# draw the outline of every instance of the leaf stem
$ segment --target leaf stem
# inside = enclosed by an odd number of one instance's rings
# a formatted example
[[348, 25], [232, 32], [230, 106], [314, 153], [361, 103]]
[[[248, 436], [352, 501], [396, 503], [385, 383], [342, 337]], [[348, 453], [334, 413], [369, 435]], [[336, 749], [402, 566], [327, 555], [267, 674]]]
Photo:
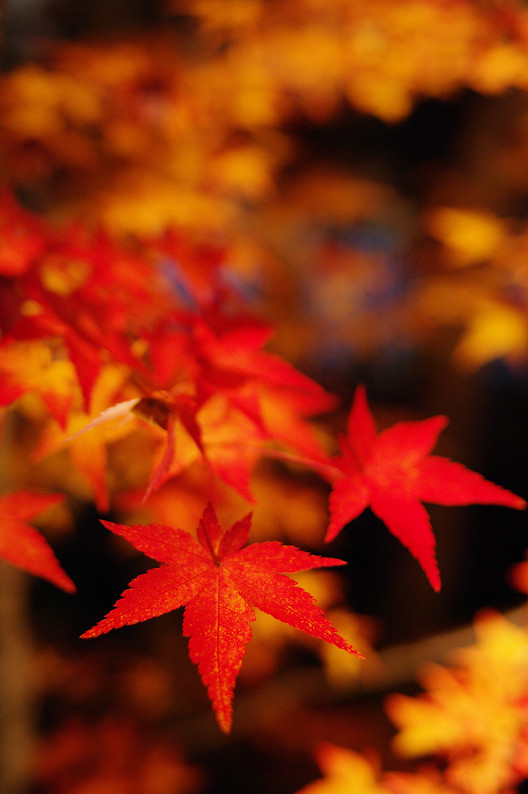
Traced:
[[332, 481], [343, 478], [343, 474], [341, 470], [332, 464], [312, 459], [293, 453], [284, 450], [262, 447], [262, 454], [267, 457], [304, 466], [313, 470], [320, 474], [324, 479]]
[[208, 442], [206, 446], [231, 447], [239, 448], [248, 447], [258, 449], [261, 454], [266, 457], [302, 466], [306, 468], [314, 470], [326, 480], [331, 482], [343, 478], [344, 474], [338, 467], [328, 463], [284, 450], [265, 446], [261, 441], [252, 441], [250, 438], [243, 441], [223, 442]]

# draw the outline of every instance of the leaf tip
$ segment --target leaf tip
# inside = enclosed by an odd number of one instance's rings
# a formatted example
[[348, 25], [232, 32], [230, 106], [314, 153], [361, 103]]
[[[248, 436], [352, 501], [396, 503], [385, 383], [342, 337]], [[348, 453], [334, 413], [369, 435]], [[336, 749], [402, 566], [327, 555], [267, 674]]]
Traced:
[[102, 628], [100, 624], [96, 624], [96, 625], [89, 629], [79, 636], [80, 639], [87, 639], [94, 638], [108, 632], [110, 630], [107, 628]]
[[216, 717], [218, 726], [224, 734], [228, 735], [231, 733], [232, 725], [232, 721], [231, 717], [228, 718], [223, 715], [217, 715]]
[[359, 400], [367, 402], [367, 394], [366, 387], [364, 383], [359, 383], [356, 387], [354, 394], [354, 400]]
[[329, 557], [320, 558], [324, 563], [324, 567], [328, 567], [341, 566], [348, 565], [348, 561], [337, 558]]
[[437, 421], [435, 422], [438, 424], [439, 430], [440, 431], [447, 427], [450, 421], [449, 417], [447, 415], [443, 414], [439, 414], [432, 418]]
[[435, 592], [440, 592], [441, 588], [441, 580], [440, 575], [437, 569], [435, 571], [430, 573], [428, 576], [429, 581]]
[[66, 592], [72, 594], [78, 591], [75, 584], [65, 573], [61, 578], [60, 582], [57, 582], [58, 586]]
[[331, 522], [328, 527], [324, 538], [324, 542], [327, 543], [331, 542], [338, 535], [341, 528], [335, 522]]

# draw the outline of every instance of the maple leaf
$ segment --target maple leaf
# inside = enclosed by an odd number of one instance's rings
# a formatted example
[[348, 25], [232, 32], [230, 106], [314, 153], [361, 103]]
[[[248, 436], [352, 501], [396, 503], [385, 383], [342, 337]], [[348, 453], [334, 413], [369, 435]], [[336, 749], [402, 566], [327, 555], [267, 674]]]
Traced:
[[461, 789], [455, 789], [445, 784], [441, 775], [436, 769], [426, 767], [414, 773], [383, 773], [376, 758], [370, 759], [368, 752], [364, 755], [328, 742], [323, 742], [316, 748], [315, 755], [324, 777], [311, 783], [299, 790], [295, 794], [347, 794], [351, 792], [363, 794], [457, 794], [461, 794]]
[[440, 590], [440, 577], [435, 556], [435, 541], [428, 515], [421, 502], [432, 502], [444, 505], [495, 504], [521, 509], [527, 506], [525, 501], [509, 491], [488, 481], [481, 475], [443, 457], [430, 455], [439, 434], [449, 420], [444, 416], [437, 416], [419, 421], [401, 421], [377, 435], [374, 419], [368, 405], [364, 386], [358, 386], [348, 420], [347, 435], [340, 438], [341, 455], [332, 460], [342, 475], [335, 482], [330, 499], [330, 523], [326, 536], [327, 541], [332, 540], [345, 525], [360, 514], [368, 506], [417, 559], [435, 590]]
[[378, 784], [379, 770], [366, 758], [351, 750], [323, 741], [316, 749], [316, 755], [318, 763], [325, 777], [315, 781], [295, 793], [298, 794], [338, 794], [346, 792], [361, 792], [361, 794], [384, 794], [385, 788]]
[[427, 223], [431, 235], [442, 242], [446, 248], [446, 257], [449, 264], [455, 267], [461, 267], [488, 259], [503, 243], [503, 238], [505, 234], [504, 223], [490, 212], [475, 210], [470, 210], [447, 207], [437, 207], [429, 216]]
[[116, 628], [150, 619], [185, 605], [183, 632], [189, 639], [189, 656], [196, 665], [211, 700], [219, 727], [226, 733], [231, 729], [233, 689], [251, 633], [255, 607], [292, 626], [356, 655], [362, 655], [340, 636], [310, 595], [283, 573], [346, 564], [341, 560], [321, 557], [278, 542], [255, 543], [243, 548], [250, 530], [251, 514], [236, 522], [229, 530], [222, 530], [213, 507], [209, 501], [199, 522], [196, 539], [184, 530], [157, 524], [129, 526], [102, 521], [105, 527], [129, 540], [137, 549], [163, 564], [134, 579], [105, 618], [81, 636], [85, 638], [95, 637]]
[[476, 643], [456, 651], [454, 667], [429, 664], [421, 671], [420, 682], [425, 692], [415, 697], [396, 693], [389, 696], [385, 709], [399, 730], [394, 740], [394, 748], [399, 755], [409, 757], [439, 755], [447, 762], [445, 773], [447, 782], [457, 790], [487, 794], [509, 790], [518, 783], [522, 772], [527, 719], [526, 708], [528, 657], [528, 637], [524, 628], [516, 626], [498, 613], [489, 610], [480, 614], [475, 622]]
[[17, 342], [5, 347], [0, 347], [0, 372], [2, 376], [0, 386], [0, 405], [7, 405], [22, 396], [28, 391], [35, 391], [63, 429], [66, 425], [69, 413], [75, 398], [77, 384], [72, 364], [57, 350], [39, 340], [31, 342]]
[[11, 492], [0, 498], [0, 512], [2, 519], [0, 526], [0, 556], [9, 562], [33, 574], [44, 578], [68, 592], [74, 592], [76, 588], [74, 584], [61, 568], [51, 548], [41, 534], [28, 523], [30, 519], [63, 499], [62, 494], [40, 494], [28, 491]]

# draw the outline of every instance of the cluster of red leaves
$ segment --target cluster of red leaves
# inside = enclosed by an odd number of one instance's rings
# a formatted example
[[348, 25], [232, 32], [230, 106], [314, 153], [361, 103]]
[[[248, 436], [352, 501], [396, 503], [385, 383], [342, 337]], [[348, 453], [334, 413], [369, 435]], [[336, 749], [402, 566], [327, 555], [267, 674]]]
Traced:
[[[37, 392], [53, 419], [66, 431], [73, 417], [94, 416], [75, 441], [81, 446], [98, 425], [117, 419], [135, 421], [153, 428], [164, 439], [146, 488], [145, 499], [192, 460], [200, 463], [210, 472], [210, 487], [203, 500], [213, 499], [215, 478], [219, 478], [251, 501], [250, 477], [257, 459], [264, 454], [293, 459], [331, 480], [329, 541], [368, 505], [419, 561], [435, 590], [440, 586], [431, 527], [421, 500], [445, 504], [494, 503], [522, 509], [525, 501], [456, 463], [429, 454], [446, 422], [444, 417], [398, 424], [377, 436], [363, 388], [358, 388], [339, 455], [330, 459], [306, 419], [334, 407], [334, 398], [312, 380], [264, 349], [271, 331], [240, 311], [222, 276], [222, 251], [189, 245], [175, 237], [137, 242], [135, 250], [122, 248], [100, 232], [89, 233], [81, 224], [59, 231], [51, 230], [4, 194], [0, 206], [0, 219], [5, 232], [0, 253], [2, 332], [0, 344], [0, 405], [9, 406], [29, 392]], [[107, 618], [82, 636], [92, 637], [127, 624], [136, 623], [185, 605], [184, 632], [223, 731], [230, 730], [233, 689], [251, 631], [254, 607], [351, 653], [358, 653], [334, 629], [310, 596], [281, 574], [344, 563], [338, 559], [319, 557], [273, 541], [244, 547], [251, 526], [249, 516], [222, 532], [211, 503], [207, 504], [198, 528], [198, 541], [182, 530], [160, 525], [138, 526], [103, 523], [163, 565], [134, 580]], [[60, 497], [21, 493], [5, 496], [1, 554], [14, 563], [71, 591], [74, 585], [62, 571], [44, 540], [25, 522]], [[101, 407], [95, 399], [101, 376], [111, 367], [120, 368], [122, 387]], [[101, 510], [109, 505], [104, 483], [105, 455], [88, 461]]]

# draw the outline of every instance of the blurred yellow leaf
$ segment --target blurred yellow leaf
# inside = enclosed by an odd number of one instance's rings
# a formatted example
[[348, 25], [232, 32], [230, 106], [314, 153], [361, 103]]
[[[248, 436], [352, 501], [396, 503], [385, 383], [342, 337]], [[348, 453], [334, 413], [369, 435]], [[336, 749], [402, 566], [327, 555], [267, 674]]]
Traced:
[[27, 342], [18, 341], [0, 349], [0, 371], [2, 378], [0, 389], [0, 404], [7, 404], [16, 398], [24, 396], [29, 392], [38, 394], [48, 409], [59, 423], [64, 427], [67, 421], [70, 409], [80, 402], [80, 393], [73, 366], [59, 346], [51, 346], [42, 341], [36, 340]]
[[480, 306], [469, 319], [467, 328], [454, 351], [454, 360], [461, 365], [472, 369], [477, 368], [490, 361], [502, 358], [514, 363], [521, 362], [525, 360], [528, 349], [528, 324], [525, 309], [507, 306], [498, 302], [482, 301]]
[[447, 254], [451, 265], [456, 267], [469, 265], [486, 259], [493, 255], [503, 241], [505, 234], [504, 224], [494, 215], [490, 212], [439, 207], [430, 213], [427, 224], [430, 234], [441, 242], [447, 249]]
[[297, 792], [297, 794], [357, 794], [386, 794], [386, 789], [377, 783], [378, 777], [378, 772], [366, 758], [356, 752], [327, 743], [319, 745], [316, 755], [318, 763], [326, 778], [313, 782]]
[[493, 794], [516, 782], [516, 757], [523, 752], [528, 719], [525, 702], [528, 691], [528, 637], [525, 631], [515, 626], [496, 613], [490, 611], [478, 618], [475, 624], [477, 643], [456, 653], [457, 666], [452, 669], [431, 665], [424, 670], [420, 681], [428, 693], [415, 698], [394, 694], [387, 699], [388, 714], [401, 730], [394, 740], [395, 749], [404, 756], [443, 755], [447, 762], [446, 778], [449, 782], [472, 794]]

